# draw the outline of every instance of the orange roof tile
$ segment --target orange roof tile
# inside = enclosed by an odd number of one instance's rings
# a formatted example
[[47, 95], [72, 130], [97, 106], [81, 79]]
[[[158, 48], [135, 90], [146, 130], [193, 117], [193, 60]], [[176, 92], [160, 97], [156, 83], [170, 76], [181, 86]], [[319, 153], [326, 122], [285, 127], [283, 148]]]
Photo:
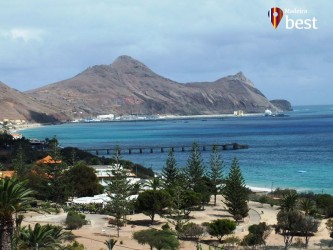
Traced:
[[37, 161], [35, 162], [38, 164], [49, 164], [62, 163], [62, 161], [60, 160], [56, 160], [56, 161], [49, 155], [45, 157], [44, 158]]

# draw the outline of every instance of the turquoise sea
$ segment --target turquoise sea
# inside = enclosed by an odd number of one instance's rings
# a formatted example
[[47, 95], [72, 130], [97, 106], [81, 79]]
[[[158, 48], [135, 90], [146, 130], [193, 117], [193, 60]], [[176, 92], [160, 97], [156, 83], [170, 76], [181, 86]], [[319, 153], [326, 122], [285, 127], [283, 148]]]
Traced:
[[[232, 159], [238, 157], [247, 185], [268, 189], [280, 187], [285, 188], [294, 188], [300, 191], [312, 191], [318, 193], [323, 192], [333, 194], [333, 104], [324, 106], [295, 106], [293, 112], [289, 112], [287, 117], [270, 117], [258, 116], [217, 118], [146, 121], [125, 121], [101, 123], [76, 123], [48, 126], [24, 130], [22, 132], [25, 137], [42, 139], [56, 136], [63, 147], [72, 146], [83, 148], [100, 148], [117, 145], [122, 147], [133, 146], [156, 145], [166, 146], [189, 145], [194, 141], [200, 144], [229, 143], [235, 142], [249, 145], [249, 149], [232, 151], [221, 151], [222, 157], [226, 165], [226, 173]], [[124, 154], [123, 158], [151, 167], [156, 171], [160, 171], [164, 164], [168, 154], [166, 153]], [[188, 152], [175, 152], [176, 157], [179, 168], [185, 166], [188, 155]], [[210, 152], [201, 152], [207, 164]]]

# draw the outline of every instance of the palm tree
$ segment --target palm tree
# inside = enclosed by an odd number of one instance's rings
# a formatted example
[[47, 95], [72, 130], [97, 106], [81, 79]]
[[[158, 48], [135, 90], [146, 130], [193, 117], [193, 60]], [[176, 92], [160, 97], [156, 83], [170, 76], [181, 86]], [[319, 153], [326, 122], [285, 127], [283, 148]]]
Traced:
[[42, 226], [38, 223], [32, 228], [29, 224], [28, 228], [24, 227], [21, 229], [20, 236], [18, 240], [18, 245], [20, 249], [28, 249], [37, 247], [41, 248], [52, 249], [57, 249], [61, 248], [61, 241], [65, 239], [68, 235], [68, 233], [63, 231], [62, 227], [52, 225], [48, 224]]
[[162, 186], [163, 182], [164, 181], [160, 178], [158, 177], [154, 177], [148, 181], [145, 185], [147, 187], [151, 188], [152, 190], [156, 190], [160, 188]]
[[315, 208], [315, 205], [313, 201], [309, 199], [302, 199], [300, 202], [300, 209], [304, 212], [306, 216], [310, 214], [309, 213]]
[[283, 212], [295, 211], [297, 209], [298, 195], [296, 191], [290, 191], [290, 192], [284, 195], [280, 202], [280, 210], [285, 211]]
[[0, 249], [5, 250], [11, 250], [14, 226], [14, 221], [13, 216], [14, 214], [16, 219], [19, 211], [25, 211], [29, 209], [29, 204], [35, 199], [32, 197], [33, 191], [27, 187], [27, 181], [20, 181], [15, 178], [11, 179], [6, 178], [0, 180]]
[[108, 241], [107, 239], [104, 243], [106, 246], [107, 244], [108, 249], [111, 250], [112, 250], [115, 245], [117, 242], [117, 240], [113, 239], [109, 239]]

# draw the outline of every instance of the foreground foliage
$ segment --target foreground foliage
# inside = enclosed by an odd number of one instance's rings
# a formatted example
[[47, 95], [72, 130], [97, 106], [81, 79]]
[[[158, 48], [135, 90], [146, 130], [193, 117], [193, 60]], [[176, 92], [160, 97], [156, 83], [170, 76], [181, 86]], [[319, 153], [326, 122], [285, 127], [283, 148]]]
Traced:
[[2, 250], [11, 250], [13, 236], [14, 230], [14, 221], [13, 217], [17, 218], [18, 213], [22, 211], [26, 211], [31, 209], [30, 203], [34, 201], [33, 193], [34, 193], [31, 189], [27, 188], [27, 182], [21, 182], [15, 178], [11, 179], [4, 178], [0, 180], [0, 245]]

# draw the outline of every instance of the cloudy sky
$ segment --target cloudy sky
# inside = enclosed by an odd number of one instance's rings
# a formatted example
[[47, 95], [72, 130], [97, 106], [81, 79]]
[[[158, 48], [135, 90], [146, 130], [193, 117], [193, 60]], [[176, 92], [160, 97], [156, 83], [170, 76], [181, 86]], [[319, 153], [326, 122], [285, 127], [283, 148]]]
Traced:
[[[11, 0], [0, 2], [0, 80], [11, 87], [23, 91], [72, 77], [90, 66], [101, 64], [111, 64], [119, 55], [129, 55], [141, 61], [157, 73], [179, 82], [210, 81], [241, 71], [270, 99], [283, 98], [290, 100], [293, 105], [312, 104], [333, 104], [333, 24], [331, 14], [333, 7], [333, 0], [291, 0], [287, 1], [259, 0], [107, 0]], [[274, 29], [267, 15], [268, 10], [275, 5], [283, 10], [290, 9], [306, 10], [306, 14], [285, 14], [278, 28]], [[293, 29], [286, 29], [286, 16], [290, 19], [316, 19], [316, 29], [301, 30]]]

